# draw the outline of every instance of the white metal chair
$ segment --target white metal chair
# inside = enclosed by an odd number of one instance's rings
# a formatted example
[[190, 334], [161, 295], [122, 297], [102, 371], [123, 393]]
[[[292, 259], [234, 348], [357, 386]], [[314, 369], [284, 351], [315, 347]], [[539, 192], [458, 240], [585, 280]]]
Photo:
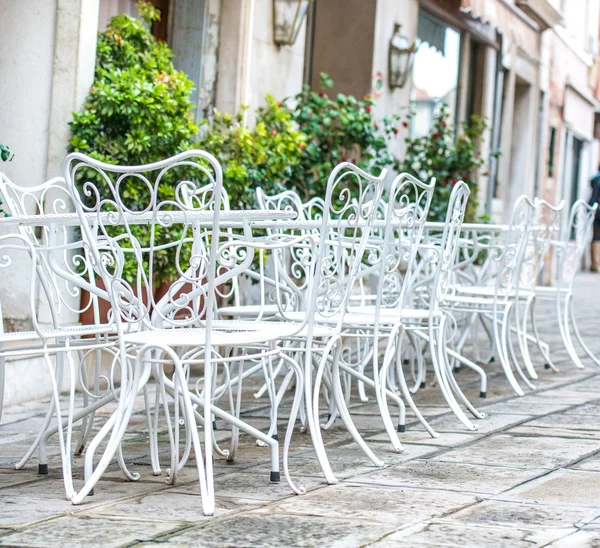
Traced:
[[[54, 178], [38, 186], [22, 187], [12, 182], [4, 175], [0, 173], [0, 193], [5, 213], [9, 216], [17, 218], [31, 214], [38, 215], [44, 220], [37, 226], [16, 225], [17, 232], [30, 243], [36, 254], [36, 275], [44, 298], [42, 312], [46, 317], [42, 323], [50, 324], [42, 329], [44, 333], [52, 332], [53, 346], [59, 348], [68, 341], [73, 353], [78, 353], [77, 380], [83, 394], [84, 408], [75, 412], [83, 422], [75, 452], [82, 453], [93, 426], [96, 404], [108, 395], [101, 389], [101, 352], [113, 352], [110, 335], [114, 333], [114, 324], [99, 322], [99, 296], [106, 294], [97, 286], [87, 257], [80, 253], [80, 242], [71, 228], [48, 222], [52, 218], [72, 211], [72, 201], [62, 178]], [[56, 405], [54, 395], [37, 438], [26, 454], [16, 465], [17, 469], [23, 468], [38, 447], [40, 454], [38, 470], [42, 475], [48, 473], [45, 447], [48, 439], [58, 431], [60, 425], [50, 426]], [[41, 342], [38, 331], [22, 331], [2, 335], [18, 345], [10, 348], [10, 355], [14, 358], [30, 355], [40, 347]], [[86, 309], [92, 309], [96, 320], [93, 325], [83, 326], [78, 324], [79, 314]], [[61, 386], [65, 352], [55, 352], [57, 385]], [[80, 298], [82, 287], [91, 290], [89, 302], [81, 309]], [[89, 380], [86, 362], [89, 356], [95, 358], [93, 378]], [[0, 400], [2, 391], [4, 357], [0, 357]]]
[[[575, 320], [573, 305], [573, 284], [577, 273], [581, 267], [583, 255], [591, 237], [595, 216], [598, 204], [591, 206], [583, 200], [578, 200], [572, 206], [569, 212], [568, 220], [558, 239], [553, 233], [550, 237], [552, 246], [555, 251], [557, 268], [556, 282], [546, 286], [538, 285], [534, 287], [536, 299], [549, 300], [555, 300], [559, 330], [563, 344], [576, 367], [583, 368], [584, 366], [576, 351], [571, 334], [572, 329], [585, 354], [595, 363], [600, 366], [600, 361], [591, 351], [581, 336]], [[549, 367], [554, 367], [548, 345], [541, 345], [540, 349]], [[540, 341], [533, 306], [531, 312], [531, 321], [536, 339]]]

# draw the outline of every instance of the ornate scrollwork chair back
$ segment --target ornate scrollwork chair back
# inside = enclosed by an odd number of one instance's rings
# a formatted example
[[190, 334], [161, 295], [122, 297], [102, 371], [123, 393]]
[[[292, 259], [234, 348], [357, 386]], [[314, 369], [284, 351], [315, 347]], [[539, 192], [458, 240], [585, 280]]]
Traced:
[[561, 216], [564, 206], [564, 200], [555, 206], [545, 200], [535, 199], [535, 209], [532, 228], [529, 234], [529, 238], [524, 250], [523, 263], [521, 270], [520, 281], [520, 285], [526, 287], [531, 287], [537, 284], [539, 274], [543, 268], [549, 250], [553, 240], [559, 236]]
[[518, 288], [523, 260], [528, 243], [534, 219], [536, 204], [523, 194], [515, 201], [508, 229], [505, 233], [503, 238], [493, 250], [492, 258], [497, 261], [497, 270], [495, 278], [495, 291], [497, 295], [510, 292]]
[[591, 206], [584, 200], [577, 200], [572, 206], [569, 213], [568, 223], [561, 235], [559, 247], [557, 247], [558, 257], [558, 281], [561, 287], [571, 288], [576, 274], [580, 268], [583, 255], [590, 240], [596, 215], [598, 204]]
[[454, 278], [454, 270], [460, 250], [460, 240], [464, 218], [470, 193], [470, 189], [466, 183], [459, 181], [454, 186], [449, 200], [442, 239], [435, 257], [436, 261], [436, 267], [434, 281], [434, 295], [432, 311], [437, 310], [438, 306], [452, 290]]
[[[406, 172], [397, 176], [390, 189], [386, 206], [385, 217], [386, 222], [385, 227], [382, 258], [379, 271], [379, 300], [384, 307], [402, 307], [406, 302], [406, 296], [409, 290], [419, 246], [421, 242], [435, 187], [435, 178], [429, 183], [424, 183]], [[379, 245], [375, 240], [375, 245]]]
[[[46, 299], [51, 320], [55, 327], [66, 320], [60, 316], [65, 311], [70, 311], [75, 318], [92, 306], [94, 301], [89, 298], [86, 304], [81, 303], [81, 287], [97, 290], [89, 259], [82, 251], [80, 238], [74, 228], [59, 224], [38, 226], [17, 225], [18, 232], [29, 240], [38, 253], [36, 264], [41, 288]], [[12, 217], [41, 214], [49, 218], [56, 217], [73, 212], [74, 208], [73, 200], [62, 177], [53, 178], [42, 184], [31, 187], [23, 187], [12, 182], [4, 175], [0, 173], [0, 195], [3, 200], [4, 214]]]
[[371, 248], [366, 252], [372, 224], [377, 213], [378, 203], [381, 199], [386, 172], [384, 169], [379, 176], [372, 176], [351, 163], [341, 163], [332, 172], [328, 180], [322, 224], [319, 236], [318, 263], [315, 281], [316, 287], [312, 294], [317, 312], [324, 317], [337, 317], [337, 325], [341, 328], [354, 283], [364, 260], [369, 264], [377, 264], [380, 259], [381, 249]]
[[[220, 248], [219, 217], [223, 207], [222, 174], [220, 166], [213, 156], [203, 151], [191, 150], [179, 154], [169, 159], [143, 166], [116, 166], [97, 161], [79, 153], [70, 154], [65, 161], [65, 177], [73, 195], [76, 209], [82, 220], [82, 229], [94, 262], [94, 269], [103, 279], [109, 293], [113, 311], [122, 324], [135, 324], [144, 329], [156, 327], [193, 327], [211, 321], [216, 299], [215, 288], [231, 279], [241, 268], [239, 250], [229, 244]], [[161, 297], [159, 306], [154, 297], [157, 280], [171, 277], [171, 282], [165, 295]], [[248, 258], [242, 253], [241, 263]]]

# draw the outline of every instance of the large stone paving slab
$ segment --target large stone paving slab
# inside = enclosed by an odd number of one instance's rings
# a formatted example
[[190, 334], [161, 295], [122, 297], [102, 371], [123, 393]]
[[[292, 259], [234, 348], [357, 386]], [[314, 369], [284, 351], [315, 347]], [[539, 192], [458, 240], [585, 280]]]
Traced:
[[444, 461], [528, 468], [553, 468], [567, 465], [592, 454], [600, 450], [600, 441], [547, 437], [540, 437], [511, 436], [502, 434], [480, 440], [469, 446], [446, 452], [433, 458]]
[[139, 540], [150, 540], [156, 535], [175, 528], [173, 524], [152, 522], [120, 520], [95, 519], [72, 517], [65, 517], [42, 524], [35, 527], [0, 537], [0, 545], [48, 548], [63, 548], [67, 546], [102, 546], [107, 548], [118, 547]]
[[346, 519], [399, 526], [440, 516], [459, 509], [476, 502], [476, 498], [470, 495], [439, 490], [419, 490], [407, 488], [376, 487], [353, 484], [340, 484], [324, 490], [316, 490], [304, 496], [270, 504], [257, 512], [270, 514], [289, 513]]
[[[83, 510], [82, 515], [89, 517], [145, 519], [149, 521], [172, 522], [197, 522], [206, 520], [211, 518], [204, 516], [202, 511], [199, 487], [195, 494], [169, 491], [161, 493], [156, 493], [125, 500], [119, 503], [99, 506], [87, 511]], [[215, 516], [219, 517], [239, 509], [240, 505], [230, 502], [217, 501]]]
[[406, 531], [400, 531], [371, 546], [375, 548], [386, 548], [413, 546], [445, 546], [457, 547], [472, 546], [483, 547], [492, 546], [496, 548], [531, 547], [543, 546], [548, 543], [564, 537], [569, 534], [576, 531], [576, 529], [556, 530], [521, 529], [513, 527], [463, 525], [463, 524], [445, 521], [437, 523], [431, 523], [425, 526], [420, 532]]
[[[472, 442], [482, 435], [466, 433], [446, 432], [442, 433], [435, 439], [419, 425], [419, 427], [414, 427], [398, 436], [402, 444], [421, 444], [441, 446], [454, 446]], [[364, 436], [367, 442], [375, 441], [380, 442], [389, 442], [389, 438], [386, 433], [369, 436]]]
[[[379, 470], [354, 443], [344, 446], [327, 449], [327, 456], [335, 476], [339, 479], [349, 478], [357, 475]], [[422, 445], [413, 445], [405, 444], [403, 452], [397, 453], [383, 444], [371, 443], [371, 447], [374, 452], [385, 464], [390, 466], [418, 458], [435, 454], [441, 447]], [[315, 476], [324, 481], [323, 473], [319, 463], [314, 453], [308, 453], [301, 456], [290, 458], [289, 466], [291, 477], [308, 476]], [[269, 464], [248, 468], [247, 473], [259, 473], [268, 476]]]
[[226, 547], [247, 548], [278, 548], [289, 546], [312, 548], [318, 546], [336, 548], [346, 548], [364, 546], [375, 541], [393, 530], [393, 526], [337, 519], [322, 519], [318, 517], [280, 514], [276, 515], [258, 515], [250, 513], [226, 519], [213, 521], [200, 528], [193, 528], [165, 539], [165, 544], [169, 546], [194, 547], [198, 546], [219, 548]]
[[553, 548], [600, 548], [600, 531], [585, 528], [563, 538], [549, 545]]
[[533, 469], [529, 470], [433, 461], [423, 461], [417, 460], [391, 468], [353, 478], [353, 482], [368, 484], [443, 489], [484, 494], [497, 494], [548, 472], [542, 469]]
[[594, 471], [600, 471], [600, 454], [593, 456], [578, 463], [570, 467], [570, 468], [574, 469], [578, 469]]
[[[280, 484], [270, 483], [268, 475], [250, 474], [246, 472], [241, 472], [223, 475], [215, 478], [215, 492], [217, 496], [240, 500], [248, 503], [265, 502], [277, 500], [294, 495], [293, 491], [287, 482], [282, 471]], [[308, 476], [300, 477], [292, 475], [292, 481], [298, 486], [302, 486], [307, 489], [323, 486], [323, 482], [320, 478]], [[173, 492], [189, 494], [197, 494], [199, 490], [198, 482], [194, 482], [185, 486], [177, 486], [173, 488]]]
[[594, 509], [569, 506], [545, 505], [531, 503], [509, 502], [492, 500], [482, 502], [453, 514], [452, 520], [467, 524], [513, 526], [519, 528], [526, 528], [543, 529], [581, 527], [586, 524], [593, 522], [600, 512], [600, 508]]
[[596, 401], [577, 406], [569, 409], [564, 414], [575, 415], [588, 415], [597, 417], [600, 416], [600, 401]]
[[499, 498], [510, 500], [517, 500], [557, 504], [569, 504], [590, 507], [598, 507], [600, 515], [600, 473], [580, 470], [558, 470], [547, 475], [515, 489], [502, 494]]
[[546, 399], [533, 396], [526, 396], [522, 398], [514, 398], [507, 401], [499, 402], [479, 407], [480, 411], [493, 415], [501, 413], [505, 414], [535, 416], [560, 411], [568, 408], [570, 404], [557, 402], [550, 402]]
[[478, 434], [488, 434], [505, 429], [510, 426], [523, 422], [534, 417], [532, 416], [512, 414], [491, 413], [483, 419], [477, 420], [475, 418], [472, 422], [477, 426], [477, 430], [473, 432], [468, 431], [458, 420], [454, 415], [450, 415], [434, 419], [429, 424], [439, 433], [448, 432], [456, 432], [463, 433], [468, 432]]
[[556, 414], [552, 414], [529, 421], [526, 423], [510, 429], [507, 433], [515, 434], [536, 435], [540, 435], [544, 436], [549, 434], [555, 436], [588, 439], [600, 439], [600, 421], [598, 416]]

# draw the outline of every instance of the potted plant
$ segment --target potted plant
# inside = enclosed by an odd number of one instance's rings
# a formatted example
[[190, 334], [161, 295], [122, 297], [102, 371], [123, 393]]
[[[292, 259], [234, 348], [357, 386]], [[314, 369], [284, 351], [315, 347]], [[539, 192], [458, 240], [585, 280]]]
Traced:
[[[192, 147], [199, 129], [193, 118], [193, 107], [190, 99], [193, 83], [184, 73], [176, 70], [172, 61], [173, 54], [165, 43], [154, 38], [148, 28], [152, 22], [159, 19], [161, 13], [148, 2], [137, 2], [142, 20], [123, 14], [113, 17], [105, 31], [99, 33], [94, 81], [83, 107], [74, 114], [70, 126], [72, 134], [68, 150], [82, 152], [107, 163], [130, 165], [146, 164], [165, 159]], [[156, 286], [169, 283], [177, 277], [173, 251], [163, 251], [155, 255]], [[134, 207], [137, 198], [142, 204], [146, 190], [141, 183], [129, 182], [129, 198]], [[159, 188], [159, 200], [172, 199], [176, 182], [165, 178]], [[105, 190], [105, 183], [94, 170], [80, 172], [82, 179], [93, 181], [101, 191]], [[125, 276], [134, 281], [135, 265], [125, 264]], [[175, 227], [163, 229], [158, 237], [163, 241], [167, 241]], [[141, 229], [137, 235], [142, 241], [147, 237]], [[82, 322], [91, 320], [83, 316]]]

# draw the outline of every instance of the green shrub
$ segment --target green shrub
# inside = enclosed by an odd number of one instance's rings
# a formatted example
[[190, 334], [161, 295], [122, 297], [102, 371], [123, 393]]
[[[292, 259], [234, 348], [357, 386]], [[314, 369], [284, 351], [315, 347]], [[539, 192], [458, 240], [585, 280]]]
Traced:
[[305, 146], [306, 137], [295, 125], [289, 112], [271, 96], [265, 98], [266, 106], [258, 109], [254, 128], [250, 129], [242, 123], [243, 113], [235, 116], [214, 111], [213, 119], [204, 121], [205, 131], [198, 144], [199, 148], [206, 150], [215, 156], [222, 165], [224, 177], [224, 186], [228, 193], [231, 207], [235, 209], [245, 209], [255, 206], [256, 188], [261, 186], [267, 194], [274, 194], [285, 190], [286, 186], [296, 184], [292, 178], [295, 170], [300, 164]]
[[387, 167], [391, 167], [393, 160], [388, 148], [389, 139], [398, 132], [394, 124], [399, 117], [385, 118], [380, 127], [373, 115], [374, 98], [368, 94], [361, 101], [350, 95], [339, 94], [332, 100], [326, 93], [334, 84], [327, 74], [321, 74], [320, 90], [316, 91], [307, 86], [297, 95], [286, 101], [286, 107], [299, 128], [306, 136], [306, 147], [298, 165], [294, 166], [291, 178], [294, 186], [304, 199], [309, 199], [314, 196], [324, 196], [328, 178], [333, 168], [342, 161], [351, 161], [366, 171], [374, 174]]
[[[193, 108], [190, 99], [193, 84], [183, 72], [175, 70], [172, 61], [172, 53], [166, 44], [155, 39], [146, 26], [159, 17], [158, 11], [149, 4], [141, 1], [138, 5], [144, 21], [122, 14], [113, 17], [107, 29], [98, 36], [96, 65], [94, 81], [85, 103], [79, 112], [74, 113], [70, 126], [73, 134], [68, 149], [85, 153], [96, 159], [112, 164], [131, 165], [147, 164], [165, 159], [192, 147], [199, 129], [193, 118]], [[157, 283], [173, 279], [176, 275], [174, 251], [164, 251], [156, 254]], [[130, 207], [145, 207], [149, 200], [144, 184], [129, 178], [126, 197]], [[174, 175], [163, 178], [158, 190], [159, 200], [165, 200], [173, 198], [176, 181]], [[81, 179], [94, 181], [104, 195], [107, 191], [105, 184], [94, 170], [80, 171]], [[176, 227], [161, 230], [157, 241], [158, 245], [176, 237]], [[147, 230], [141, 227], [134, 227], [136, 235], [142, 243], [147, 243]], [[133, 279], [135, 265], [132, 261], [126, 268], [127, 278]]]
[[396, 163], [396, 170], [410, 173], [422, 180], [429, 181], [432, 177], [436, 177], [436, 187], [429, 215], [429, 221], [445, 221], [448, 201], [454, 184], [461, 180], [468, 184], [471, 191], [464, 222], [473, 222], [486, 219], [478, 219], [477, 182], [478, 171], [485, 165], [480, 148], [481, 137], [488, 126], [485, 118], [474, 116], [469, 120], [461, 123], [458, 135], [449, 119], [449, 111], [443, 106], [435, 117], [431, 132], [425, 136], [406, 139], [406, 152], [403, 160]]
[[11, 150], [5, 145], [1, 143], [0, 144], [0, 159], [3, 161], [8, 161], [12, 160], [13, 154]]

